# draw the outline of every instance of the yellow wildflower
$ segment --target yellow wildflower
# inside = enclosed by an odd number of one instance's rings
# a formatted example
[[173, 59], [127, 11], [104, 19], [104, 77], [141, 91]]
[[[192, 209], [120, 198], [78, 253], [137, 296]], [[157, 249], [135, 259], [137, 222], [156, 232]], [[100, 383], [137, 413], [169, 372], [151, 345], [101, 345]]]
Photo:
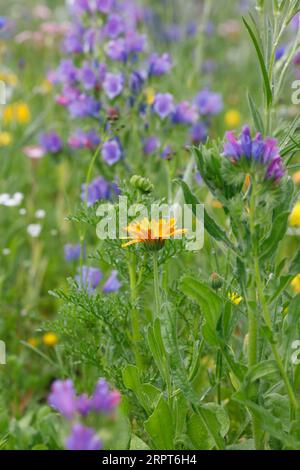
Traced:
[[21, 124], [27, 124], [30, 120], [31, 117], [29, 108], [26, 103], [22, 102], [17, 102], [19, 103], [14, 103], [6, 106], [3, 111], [3, 120], [4, 124], [16, 123]]
[[296, 204], [291, 213], [290, 218], [290, 225], [293, 226], [300, 227], [300, 199]]
[[147, 87], [145, 90], [145, 95], [147, 104], [151, 106], [154, 102], [155, 98], [155, 92], [154, 88], [150, 87]]
[[10, 133], [6, 132], [0, 132], [0, 147], [2, 147], [10, 145], [12, 141], [12, 137]]
[[29, 342], [27, 343], [33, 347], [36, 347], [38, 344], [38, 339], [33, 337], [32, 337], [30, 338], [29, 338], [27, 342]]
[[182, 235], [188, 231], [185, 229], [176, 229], [176, 219], [172, 218], [168, 220], [163, 219], [157, 220], [150, 220], [146, 218], [142, 220], [137, 222], [133, 222], [129, 224], [126, 228], [128, 236], [123, 238], [131, 240], [122, 245], [122, 247], [126, 247], [134, 244], [141, 243], [145, 243], [150, 244], [158, 248], [158, 247], [162, 246], [165, 240], [176, 236], [177, 235]]
[[291, 283], [291, 284], [293, 288], [296, 293], [300, 293], [300, 274], [296, 275], [298, 276], [295, 276]]
[[241, 115], [239, 111], [235, 109], [231, 109], [227, 111], [224, 118], [226, 126], [229, 128], [236, 128], [240, 125], [241, 121]]
[[233, 292], [229, 292], [228, 295], [229, 299], [236, 305], [238, 305], [242, 302], [243, 298], [242, 296], [241, 296], [237, 293]]
[[56, 345], [58, 341], [58, 338], [56, 334], [52, 332], [48, 332], [44, 334], [42, 338], [44, 344], [52, 347]]
[[295, 184], [300, 184], [300, 171], [298, 171], [294, 173], [292, 177], [293, 180]]

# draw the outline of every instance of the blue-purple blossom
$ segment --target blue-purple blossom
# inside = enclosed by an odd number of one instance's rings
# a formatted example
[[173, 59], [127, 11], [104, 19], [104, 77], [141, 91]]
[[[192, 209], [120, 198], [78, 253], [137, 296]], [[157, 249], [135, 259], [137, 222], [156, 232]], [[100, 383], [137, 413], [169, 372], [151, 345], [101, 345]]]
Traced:
[[67, 450], [99, 450], [103, 447], [101, 441], [93, 429], [85, 426], [79, 423], [75, 423], [73, 427], [70, 435], [66, 441], [66, 446]]
[[71, 135], [68, 141], [68, 143], [71, 148], [78, 149], [86, 148], [89, 149], [95, 149], [100, 143], [100, 138], [97, 131], [94, 129], [88, 130], [90, 131], [85, 132], [80, 129], [79, 129]]
[[110, 200], [113, 196], [119, 194], [119, 190], [116, 184], [106, 181], [103, 177], [99, 176], [94, 179], [88, 186], [87, 192], [86, 189], [86, 185], [83, 183], [82, 188], [81, 198], [83, 201], [87, 200], [87, 206], [90, 206], [101, 200]]
[[103, 290], [104, 293], [112, 293], [118, 291], [122, 285], [118, 278], [118, 272], [117, 270], [113, 270], [103, 286], [102, 290]]
[[124, 78], [122, 74], [117, 74], [107, 73], [104, 81], [103, 86], [105, 92], [109, 99], [113, 99], [120, 95], [123, 89], [124, 83]]
[[195, 99], [195, 103], [198, 108], [200, 114], [205, 116], [210, 115], [217, 115], [222, 111], [223, 107], [222, 94], [212, 92], [206, 89], [204, 89], [198, 93]]
[[97, 384], [95, 391], [91, 399], [91, 405], [94, 410], [99, 412], [110, 413], [116, 408], [120, 401], [120, 393], [116, 390], [110, 390], [108, 384], [105, 379], [100, 379]]
[[169, 93], [158, 93], [155, 97], [155, 99], [153, 107], [154, 111], [160, 116], [160, 118], [164, 119], [172, 113], [174, 109], [174, 105], [173, 96]]
[[195, 105], [191, 105], [188, 101], [183, 101], [177, 105], [172, 116], [172, 122], [175, 124], [186, 124], [190, 125], [194, 124], [198, 121], [199, 115], [198, 116], [198, 111]]
[[140, 34], [135, 31], [128, 31], [125, 37], [125, 41], [126, 49], [128, 54], [133, 53], [139, 53], [144, 51], [147, 45], [146, 36], [142, 34]]
[[105, 52], [110, 59], [114, 61], [118, 61], [125, 62], [127, 58], [127, 52], [125, 42], [126, 41], [122, 38], [117, 38], [119, 39], [112, 40], [107, 43], [104, 48]]
[[275, 53], [275, 57], [276, 61], [279, 61], [284, 55], [286, 50], [286, 46], [284, 45], [282, 45], [277, 47]]
[[95, 0], [96, 7], [98, 10], [99, 11], [106, 14], [110, 12], [111, 12], [115, 2], [114, 0]]
[[168, 146], [165, 146], [161, 153], [161, 158], [169, 160], [172, 156], [172, 150], [170, 145], [166, 145]]
[[48, 402], [50, 406], [54, 408], [64, 416], [68, 419], [72, 419], [73, 416], [76, 410], [76, 394], [74, 389], [72, 380], [68, 379], [64, 381], [58, 380], [54, 381], [51, 387], [51, 392], [48, 398]]
[[71, 261], [78, 260], [80, 257], [81, 252], [81, 248], [80, 244], [66, 244], [64, 247], [64, 254], [65, 260], [69, 262]]
[[60, 138], [56, 132], [52, 131], [51, 132], [45, 133], [40, 136], [40, 144], [44, 151], [48, 152], [49, 153], [55, 154], [59, 153], [62, 149], [62, 142]]
[[264, 139], [260, 133], [257, 133], [254, 139], [251, 136], [250, 128], [246, 125], [242, 130], [242, 131], [238, 139], [235, 137], [234, 132], [230, 131], [225, 134], [226, 140], [224, 146], [224, 150], [223, 155], [235, 161], [239, 160], [243, 157], [250, 161], [254, 161], [266, 166], [266, 178], [277, 181], [281, 179], [284, 174], [284, 170], [277, 143], [277, 140], [270, 137]]
[[104, 160], [110, 166], [116, 163], [121, 159], [122, 155], [122, 149], [120, 144], [118, 140], [116, 139], [111, 139], [103, 144], [102, 151], [101, 153]]
[[141, 90], [145, 81], [145, 74], [144, 76], [143, 72], [137, 71], [133, 71], [130, 77], [130, 81], [129, 85], [131, 90], [133, 94], [137, 95]]
[[91, 401], [87, 394], [86, 393], [82, 393], [84, 394], [79, 395], [76, 400], [76, 410], [80, 415], [85, 416], [90, 412], [91, 408]]
[[102, 272], [97, 268], [85, 266], [82, 266], [82, 267], [81, 271], [79, 268], [78, 273], [75, 277], [75, 281], [76, 280], [80, 288], [86, 289], [88, 293], [92, 294], [95, 289], [96, 289], [103, 277]]
[[83, 66], [79, 70], [78, 75], [78, 79], [82, 82], [83, 86], [86, 90], [91, 90], [95, 88], [97, 84], [97, 78], [95, 73], [93, 69], [89, 63], [88, 62], [84, 62]]
[[101, 104], [92, 97], [87, 95], [81, 94], [78, 99], [70, 103], [68, 107], [71, 117], [76, 118], [81, 118], [90, 116], [97, 117], [99, 113], [100, 107], [101, 109]]
[[293, 64], [296, 65], [300, 65], [300, 49], [295, 55], [293, 59]]
[[124, 22], [122, 18], [122, 17], [117, 14], [111, 14], [107, 19], [107, 21], [104, 27], [104, 32], [109, 38], [114, 39], [124, 32]]
[[164, 53], [164, 54], [160, 56], [156, 53], [152, 53], [150, 56], [149, 61], [149, 76], [160, 76], [170, 72], [171, 68], [172, 68], [172, 64], [170, 55], [168, 53]]
[[60, 82], [64, 83], [65, 82], [71, 82], [71, 83], [76, 81], [78, 77], [78, 70], [74, 65], [72, 60], [68, 59], [64, 60], [62, 60], [58, 69], [57, 74], [57, 78]]
[[156, 136], [151, 136], [147, 138], [146, 138], [143, 143], [143, 151], [145, 155], [149, 155], [153, 153], [157, 150], [158, 146], [158, 140]]
[[208, 134], [207, 126], [204, 123], [200, 122], [196, 124], [190, 129], [190, 137], [193, 144], [197, 145], [206, 141]]

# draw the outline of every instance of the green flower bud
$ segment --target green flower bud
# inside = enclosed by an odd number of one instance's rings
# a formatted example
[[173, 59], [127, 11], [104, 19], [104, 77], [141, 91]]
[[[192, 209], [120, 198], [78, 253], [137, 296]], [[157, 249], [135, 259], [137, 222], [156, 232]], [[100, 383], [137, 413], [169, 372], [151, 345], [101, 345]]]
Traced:
[[139, 175], [133, 175], [130, 180], [130, 183], [134, 188], [139, 190], [144, 193], [149, 193], [153, 191], [154, 187], [154, 186], [151, 181], [147, 178], [143, 177]]
[[217, 290], [222, 287], [223, 281], [221, 277], [216, 273], [212, 273], [211, 276], [211, 284], [213, 288], [213, 289]]

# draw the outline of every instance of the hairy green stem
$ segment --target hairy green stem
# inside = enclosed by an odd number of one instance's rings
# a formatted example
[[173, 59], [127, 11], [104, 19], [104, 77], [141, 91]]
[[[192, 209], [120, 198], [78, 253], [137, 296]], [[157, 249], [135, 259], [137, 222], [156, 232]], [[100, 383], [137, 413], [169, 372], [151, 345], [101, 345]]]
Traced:
[[154, 285], [155, 303], [155, 307], [156, 317], [160, 317], [161, 302], [160, 297], [159, 280], [158, 259], [158, 252], [154, 250], [153, 255], [153, 277]]
[[131, 254], [128, 263], [128, 269], [130, 282], [131, 302], [131, 319], [132, 339], [133, 349], [136, 361], [137, 366], [143, 367], [143, 363], [141, 355], [139, 351], [138, 344], [140, 342], [141, 338], [140, 334], [139, 317], [138, 311], [136, 307], [137, 293], [137, 284], [136, 265], [136, 261], [135, 254]]

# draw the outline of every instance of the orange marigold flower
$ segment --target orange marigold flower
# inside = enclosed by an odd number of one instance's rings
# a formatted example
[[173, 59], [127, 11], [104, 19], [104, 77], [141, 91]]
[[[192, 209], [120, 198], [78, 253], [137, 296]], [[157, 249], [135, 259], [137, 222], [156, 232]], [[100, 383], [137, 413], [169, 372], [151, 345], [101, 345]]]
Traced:
[[126, 228], [128, 236], [122, 238], [131, 240], [122, 245], [122, 247], [126, 247], [134, 244], [141, 243], [145, 243], [150, 244], [157, 248], [162, 246], [165, 240], [174, 237], [178, 235], [182, 235], [186, 233], [188, 229], [176, 229], [176, 219], [172, 218], [167, 220], [163, 219], [155, 220], [150, 220], [146, 218], [142, 220], [137, 222], [133, 222], [129, 224]]

